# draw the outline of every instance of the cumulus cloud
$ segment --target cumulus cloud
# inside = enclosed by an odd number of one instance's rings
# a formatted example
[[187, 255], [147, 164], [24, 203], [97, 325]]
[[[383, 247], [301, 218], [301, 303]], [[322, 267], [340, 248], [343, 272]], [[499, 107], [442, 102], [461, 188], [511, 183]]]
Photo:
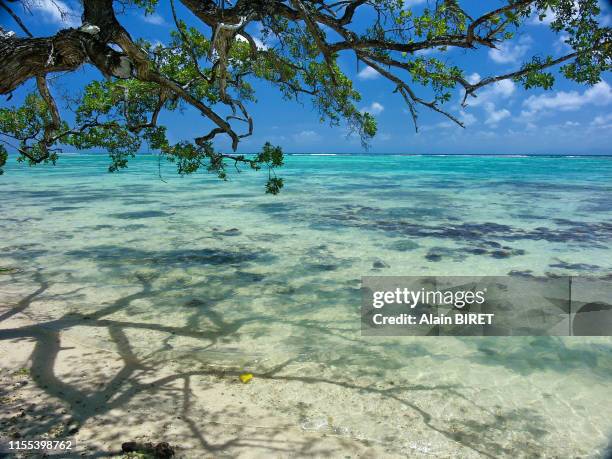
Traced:
[[316, 132], [312, 130], [304, 130], [300, 132], [293, 135], [293, 140], [298, 143], [308, 143], [315, 142], [321, 139], [321, 136]]
[[[609, 5], [610, 2], [600, 0], [598, 4], [601, 12], [597, 19], [601, 26], [606, 27], [612, 25], [612, 10]], [[541, 20], [538, 14], [532, 15], [527, 22], [527, 24], [534, 25], [549, 25], [556, 19], [556, 15], [551, 8], [547, 8], [543, 13], [542, 19]], [[579, 18], [580, 4], [578, 0], [574, 0], [573, 7], [574, 14], [571, 16], [575, 19]]]
[[527, 22], [528, 24], [533, 25], [550, 25], [554, 21], [556, 17], [554, 13], [551, 8], [547, 8], [542, 15], [541, 19], [539, 14], [534, 14]]
[[[549, 25], [556, 19], [556, 15], [551, 8], [547, 8], [543, 13], [540, 19], [540, 14], [534, 14], [527, 22], [527, 24], [534, 25]], [[574, 0], [573, 5], [573, 18], [578, 18], [580, 9], [580, 5], [578, 0]], [[602, 2], [599, 3], [602, 4]]]
[[569, 35], [565, 33], [562, 33], [553, 44], [554, 49], [558, 53], [565, 53], [573, 51], [573, 49], [568, 43]]
[[[442, 129], [461, 128], [458, 124], [451, 120], [445, 120], [432, 125], [427, 125], [419, 126], [419, 132], [425, 132], [437, 130]], [[474, 124], [477, 122], [477, 118], [472, 114], [462, 110], [460, 110], [456, 118], [463, 123], [466, 127]]]
[[377, 78], [381, 75], [375, 69], [369, 66], [365, 66], [357, 75], [357, 77], [362, 80], [372, 80]]
[[143, 21], [149, 24], [156, 25], [165, 25], [166, 23], [165, 19], [160, 15], [156, 13], [145, 15], [140, 16]]
[[612, 123], [612, 114], [609, 114], [605, 115], [600, 115], [595, 117], [591, 123], [591, 125], [596, 126], [604, 126], [608, 125]]
[[[151, 46], [154, 48], [159, 47], [157, 46], [166, 47], [166, 44], [160, 40], [156, 39], [151, 42]], [[115, 49], [118, 51], [120, 51], [120, 49]], [[113, 47], [113, 45], [110, 46]]]
[[478, 83], [481, 79], [481, 76], [476, 72], [475, 72], [468, 76], [467, 75], [467, 80], [470, 84], [474, 84]]
[[[510, 111], [505, 108], [497, 109], [498, 104], [506, 103], [516, 91], [516, 84], [511, 80], [501, 80], [485, 88], [477, 93], [477, 97], [472, 97], [468, 98], [469, 107], [483, 107], [485, 114], [485, 124], [493, 126], [511, 115]], [[477, 83], [481, 80], [481, 76], [477, 72], [467, 76], [467, 80], [472, 84]], [[477, 120], [471, 115], [473, 119], [467, 118], [461, 119], [466, 125], [473, 124]]]
[[[513, 95], [516, 89], [515, 83], [511, 80], [501, 80], [489, 86], [477, 93], [475, 98], [468, 97], [469, 105], [474, 107], [495, 101], [499, 99], [506, 99]], [[474, 82], [480, 81], [480, 77], [478, 74], [474, 74], [468, 77], [468, 81], [473, 82], [469, 80], [473, 75], [476, 78]]]
[[487, 114], [487, 118], [484, 124], [491, 125], [497, 125], [501, 121], [511, 116], [510, 110], [505, 109], [497, 110], [495, 106], [492, 102], [489, 102], [484, 105], [484, 108]]
[[515, 83], [511, 80], [501, 80], [501, 81], [494, 83], [492, 87], [492, 93], [496, 95], [500, 95], [502, 97], [507, 98], [511, 96], [515, 91], [516, 87]]
[[474, 124], [477, 122], [477, 118], [474, 115], [463, 110], [460, 110], [458, 118], [466, 127]]
[[523, 102], [525, 109], [523, 116], [530, 116], [542, 111], [552, 110], [565, 111], [570, 111], [577, 110], [586, 105], [592, 105], [603, 106], [612, 103], [612, 89], [606, 81], [602, 81], [587, 89], [582, 93], [575, 91], [559, 91], [552, 95], [544, 94], [536, 96], [532, 95]]
[[490, 49], [488, 54], [491, 60], [499, 64], [517, 63], [527, 52], [531, 46], [532, 42], [531, 36], [525, 35], [515, 42], [510, 42], [510, 41], [501, 43], [497, 48]]
[[[251, 35], [255, 44], [258, 49], [263, 50], [267, 50], [268, 46], [265, 44], [263, 42], [260, 38]], [[236, 35], [236, 40], [243, 42], [248, 42], [247, 38], [241, 35]]]
[[361, 111], [362, 113], [367, 112], [374, 115], [378, 115], [384, 111], [384, 106], [378, 102], [374, 101], [370, 106], [366, 107], [364, 107]]
[[59, 0], [33, 0], [28, 5], [35, 17], [41, 18], [44, 22], [66, 26], [74, 27], [81, 24], [80, 18], [81, 14], [76, 8], [76, 5]]
[[443, 53], [448, 52], [449, 49], [439, 48], [428, 48], [426, 49], [418, 50], [414, 53], [417, 55], [425, 56], [437, 53]]

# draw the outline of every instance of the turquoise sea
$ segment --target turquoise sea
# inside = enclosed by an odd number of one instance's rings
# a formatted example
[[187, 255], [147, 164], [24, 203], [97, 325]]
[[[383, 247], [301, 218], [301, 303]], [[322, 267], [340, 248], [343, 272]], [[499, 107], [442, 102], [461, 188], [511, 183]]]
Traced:
[[107, 174], [107, 157], [95, 155], [64, 155], [56, 167], [9, 164], [0, 182], [0, 267], [14, 270], [0, 275], [0, 320], [21, 314], [94, 349], [120, 351], [153, 367], [165, 366], [178, 373], [195, 367], [225, 372], [253, 371], [256, 380], [248, 386], [251, 404], [272, 410], [296, 428], [385, 445], [387, 453], [417, 457], [598, 457], [612, 438], [612, 338], [550, 337], [499, 338], [483, 337], [361, 337], [360, 328], [360, 277], [371, 275], [573, 275], [609, 279], [612, 272], [612, 157], [350, 156], [291, 155], [278, 173], [287, 183], [279, 196], [264, 195], [265, 172], [231, 173], [227, 183], [205, 174], [178, 178], [172, 165], [160, 164], [155, 156], [139, 156], [121, 173]]

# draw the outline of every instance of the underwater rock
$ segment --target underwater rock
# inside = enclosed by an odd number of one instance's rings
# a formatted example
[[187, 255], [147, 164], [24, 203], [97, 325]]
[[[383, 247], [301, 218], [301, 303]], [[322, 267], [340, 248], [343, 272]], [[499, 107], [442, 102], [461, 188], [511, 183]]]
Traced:
[[278, 214], [283, 214], [295, 209], [296, 206], [285, 203], [278, 203], [264, 203], [257, 205], [257, 208], [263, 211], [263, 212], [275, 215]]
[[509, 247], [504, 247], [503, 249], [497, 250], [492, 251], [490, 254], [493, 258], [497, 258], [499, 259], [504, 258], [508, 258], [512, 256], [520, 255], [524, 255], [525, 251], [521, 249], [513, 249]]
[[131, 225], [126, 225], [119, 228], [123, 231], [131, 231], [129, 232], [136, 230], [143, 229], [147, 228], [147, 226], [142, 224], [129, 224]]
[[101, 224], [99, 225], [98, 225], [86, 227], [84, 228], [95, 230], [113, 229], [114, 227], [113, 225], [105, 224]]
[[137, 219], [152, 218], [169, 216], [171, 215], [167, 213], [162, 211], [149, 210], [141, 211], [125, 212], [109, 214], [109, 218], [110, 217], [121, 219]]
[[237, 236], [241, 235], [241, 231], [237, 228], [231, 228], [226, 230], [222, 230], [218, 228], [214, 227], [213, 226], [212, 232], [213, 230], [213, 236], [219, 237], [219, 236], [223, 237], [226, 236], [228, 237]]
[[185, 305], [186, 307], [197, 308], [201, 307], [206, 306], [206, 303], [203, 301], [199, 299], [194, 298], [185, 303]]
[[375, 260], [372, 265], [373, 268], [376, 269], [387, 268], [391, 267], [388, 264], [381, 260]]
[[410, 240], [400, 240], [392, 242], [390, 245], [389, 243], [389, 248], [393, 250], [402, 251], [410, 251], [419, 248], [419, 244], [416, 243]]
[[490, 253], [493, 258], [497, 258], [499, 259], [504, 258], [508, 258], [512, 255], [511, 252], [510, 252], [506, 250], [496, 250]]
[[173, 447], [166, 442], [161, 442], [155, 445], [149, 442], [142, 443], [131, 441], [129, 442], [124, 442], [121, 446], [122, 451], [125, 453], [138, 453], [151, 455], [157, 459], [169, 459], [175, 456], [175, 451]]
[[258, 273], [249, 272], [243, 271], [238, 271], [237, 270], [236, 275], [240, 280], [240, 281], [251, 282], [260, 282], [264, 280], [266, 276], [262, 274]]
[[488, 253], [487, 249], [479, 247], [479, 248], [468, 249], [467, 251], [472, 254], [477, 255], [483, 255]]
[[240, 230], [237, 228], [231, 228], [221, 233], [221, 235], [226, 236], [236, 236], [241, 234]]
[[557, 268], [569, 270], [584, 270], [589, 271], [601, 269], [600, 266], [583, 263], [570, 263], [557, 259], [557, 262], [548, 266], [552, 268]]
[[323, 271], [332, 271], [337, 270], [339, 266], [335, 264], [331, 263], [319, 263], [315, 264], [308, 264], [307, 267], [312, 270]]
[[52, 207], [48, 209], [51, 212], [59, 212], [70, 211], [75, 210], [83, 208], [79, 206], [58, 206], [56, 207]]
[[535, 277], [532, 270], [525, 270], [521, 271], [517, 270], [512, 270], [507, 274], [510, 276], [518, 277], [533, 278]]
[[438, 262], [445, 258], [450, 258], [455, 261], [460, 261], [465, 258], [464, 253], [464, 249], [456, 249], [444, 247], [432, 247], [428, 252], [425, 257], [428, 260], [434, 262]]

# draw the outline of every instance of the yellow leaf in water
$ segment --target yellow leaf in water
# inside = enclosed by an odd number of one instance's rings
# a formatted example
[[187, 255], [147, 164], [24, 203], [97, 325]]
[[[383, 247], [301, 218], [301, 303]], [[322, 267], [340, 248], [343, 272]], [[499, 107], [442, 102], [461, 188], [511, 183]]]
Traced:
[[239, 376], [240, 381], [245, 384], [249, 382], [253, 377], [253, 374], [251, 373], [244, 373]]

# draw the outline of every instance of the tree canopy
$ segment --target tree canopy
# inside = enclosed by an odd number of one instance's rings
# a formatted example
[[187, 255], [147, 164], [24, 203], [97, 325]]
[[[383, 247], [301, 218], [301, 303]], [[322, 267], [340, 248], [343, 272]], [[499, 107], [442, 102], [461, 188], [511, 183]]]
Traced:
[[[17, 150], [19, 160], [32, 164], [55, 162], [62, 147], [107, 150], [111, 159], [110, 172], [123, 168], [143, 143], [177, 164], [178, 172], [187, 175], [203, 168], [225, 179], [227, 164], [269, 170], [266, 192], [277, 194], [284, 182], [273, 171], [284, 162], [281, 148], [266, 143], [258, 155], [235, 155], [240, 140], [252, 134], [255, 126], [247, 108], [255, 99], [253, 80], [268, 80], [288, 99], [309, 100], [323, 121], [336, 125], [343, 123], [366, 144], [378, 130], [374, 116], [355, 107], [361, 96], [338, 64], [339, 57], [346, 52], [390, 81], [399, 97], [403, 97], [416, 128], [419, 109], [433, 110], [462, 126], [462, 121], [448, 108], [453, 90], [458, 87], [464, 91], [464, 105], [482, 88], [508, 78], [528, 88], [539, 87], [549, 89], [555, 84], [556, 67], [565, 78], [593, 86], [611, 66], [612, 28], [600, 24], [598, 0], [501, 0], [470, 3], [486, 11], [470, 11], [462, 0], [431, 0], [417, 12], [402, 0], [169, 0], [168, 21], [175, 25], [169, 44], [154, 44], [134, 38], [121, 22], [127, 8], [139, 8], [144, 15], [161, 11], [159, 0], [83, 0], [82, 26], [64, 29], [51, 36], [38, 36], [21, 21], [31, 0], [0, 0], [0, 10], [13, 20], [14, 30], [0, 27], [0, 94], [8, 95], [32, 78], [37, 89], [26, 97], [22, 105], [0, 109], [0, 173], [7, 158], [7, 146]], [[478, 82], [467, 79], [471, 69], [424, 52], [430, 50], [496, 48], [513, 37], [532, 18], [551, 18], [549, 27], [556, 33], [564, 34], [571, 51], [557, 55], [536, 55], [512, 72], [484, 77]], [[70, 99], [70, 122], [63, 116], [48, 80], [56, 72], [72, 72], [85, 65], [94, 66], [101, 74]], [[167, 128], [158, 121], [160, 113], [179, 111], [189, 106], [203, 115], [201, 136], [172, 144], [167, 137]], [[230, 138], [233, 152], [225, 153], [214, 149], [217, 136]], [[261, 37], [248, 33], [256, 24]]]

